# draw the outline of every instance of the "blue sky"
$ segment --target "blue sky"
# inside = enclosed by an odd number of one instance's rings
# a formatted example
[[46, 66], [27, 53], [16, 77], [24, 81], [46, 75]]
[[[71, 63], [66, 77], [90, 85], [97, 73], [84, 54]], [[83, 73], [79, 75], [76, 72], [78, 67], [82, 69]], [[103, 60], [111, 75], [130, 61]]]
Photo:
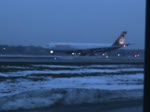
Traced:
[[0, 44], [17, 45], [45, 45], [52, 42], [75, 42], [80, 43], [78, 42], [85, 43], [113, 43], [118, 36], [119, 36], [122, 31], [127, 31], [128, 33], [126, 39], [127, 42], [135, 44], [128, 48], [144, 48], [145, 24], [145, 0], [1, 0], [0, 3]]

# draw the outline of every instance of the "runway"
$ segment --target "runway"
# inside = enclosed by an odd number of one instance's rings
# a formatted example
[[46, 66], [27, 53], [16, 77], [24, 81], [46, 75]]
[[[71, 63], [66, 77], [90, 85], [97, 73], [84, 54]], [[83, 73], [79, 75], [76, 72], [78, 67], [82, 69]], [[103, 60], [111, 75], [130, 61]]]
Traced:
[[109, 58], [94, 56], [44, 56], [40, 55], [42, 56], [28, 55], [1, 55], [0, 58], [0, 64], [5, 64], [9, 63], [9, 64], [13, 63], [11, 64], [17, 63], [15, 64], [24, 63], [30, 63], [28, 64], [34, 63], [39, 64], [37, 63], [41, 64], [43, 63], [44, 64], [144, 64], [144, 58], [125, 57], [109, 57]]

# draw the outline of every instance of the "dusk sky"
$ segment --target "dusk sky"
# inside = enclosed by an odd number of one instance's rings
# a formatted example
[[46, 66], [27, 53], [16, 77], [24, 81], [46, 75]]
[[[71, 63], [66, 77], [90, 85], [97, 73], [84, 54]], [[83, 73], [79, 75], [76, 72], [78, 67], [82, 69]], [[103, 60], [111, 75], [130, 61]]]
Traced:
[[55, 42], [88, 43], [113, 43], [123, 30], [127, 32], [126, 42], [134, 44], [128, 48], [137, 48], [142, 49], [144, 48], [145, 34], [145, 0], [1, 0], [0, 3], [0, 44], [6, 45], [45, 45], [49, 43]]

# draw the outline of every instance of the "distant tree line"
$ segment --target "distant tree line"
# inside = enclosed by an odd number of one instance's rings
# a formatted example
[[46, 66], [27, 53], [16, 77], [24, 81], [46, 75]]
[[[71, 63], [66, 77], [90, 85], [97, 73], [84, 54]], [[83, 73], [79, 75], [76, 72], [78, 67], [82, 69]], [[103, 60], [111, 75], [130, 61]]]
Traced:
[[0, 55], [9, 54], [15, 54], [30, 55], [48, 55], [49, 53], [49, 49], [43, 48], [43, 47], [29, 46], [12, 46], [4, 45], [0, 45]]

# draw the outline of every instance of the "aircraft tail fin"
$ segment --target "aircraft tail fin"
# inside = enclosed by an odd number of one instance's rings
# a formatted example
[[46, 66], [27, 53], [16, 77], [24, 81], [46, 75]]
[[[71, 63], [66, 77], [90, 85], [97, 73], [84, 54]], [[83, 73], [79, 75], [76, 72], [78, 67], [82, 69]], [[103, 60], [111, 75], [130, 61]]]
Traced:
[[121, 34], [117, 39], [112, 45], [113, 46], [118, 46], [126, 44], [125, 43], [125, 37], [127, 33], [126, 31], [122, 32]]

